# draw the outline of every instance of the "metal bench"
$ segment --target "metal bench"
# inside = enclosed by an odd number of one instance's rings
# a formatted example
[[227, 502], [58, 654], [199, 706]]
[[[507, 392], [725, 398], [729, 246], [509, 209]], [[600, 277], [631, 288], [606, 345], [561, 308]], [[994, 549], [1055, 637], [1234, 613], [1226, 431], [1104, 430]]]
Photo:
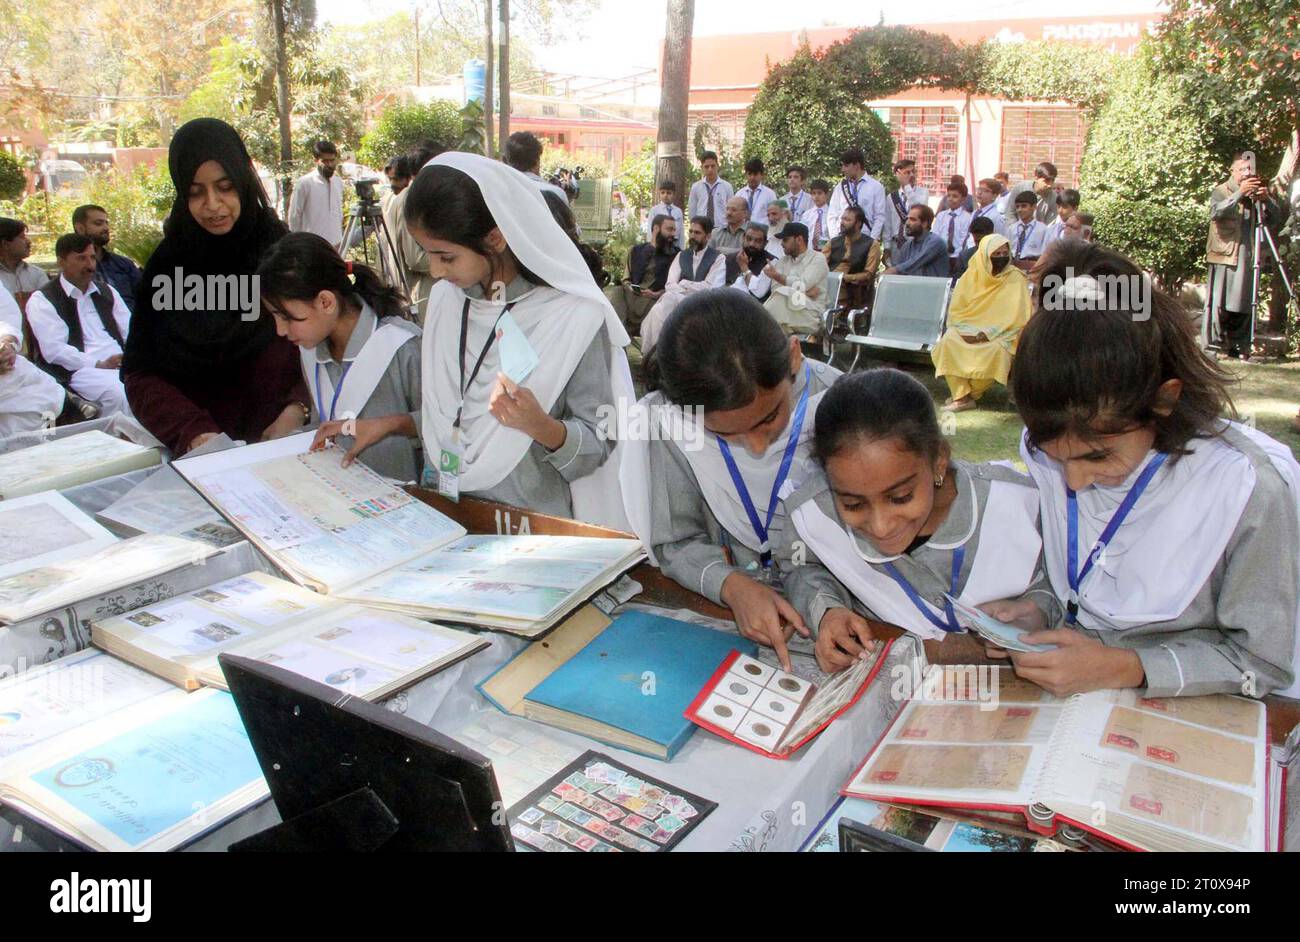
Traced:
[[[866, 334], [852, 333], [844, 339], [858, 347], [850, 372], [855, 369], [863, 350], [868, 347], [915, 353], [928, 353], [937, 344], [945, 329], [946, 315], [952, 288], [949, 278], [890, 275], [880, 278], [870, 316], [870, 325]], [[858, 330], [859, 319], [851, 316], [849, 322]]]

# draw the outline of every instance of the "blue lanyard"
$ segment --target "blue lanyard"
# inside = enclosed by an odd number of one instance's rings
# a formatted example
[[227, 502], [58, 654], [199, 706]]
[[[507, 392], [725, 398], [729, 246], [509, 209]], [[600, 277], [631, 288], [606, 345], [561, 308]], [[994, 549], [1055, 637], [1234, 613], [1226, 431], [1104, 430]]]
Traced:
[[718, 438], [718, 445], [736, 490], [761, 546], [761, 559], [764, 569], [770, 568], [772, 561], [768, 535], [779, 498], [779, 493], [790, 471], [807, 411], [811, 392], [811, 365], [805, 365], [805, 387], [792, 419], [789, 440], [770, 496], [765, 523], [759, 519], [758, 513], [728, 444], [724, 439]]
[[[925, 618], [942, 631], [949, 633], [960, 633], [962, 629], [956, 618], [951, 601], [945, 600], [946, 622], [935, 615], [932, 610], [892, 562], [884, 563], [884, 570], [900, 587]], [[958, 594], [958, 586], [961, 569], [964, 561], [965, 547], [960, 547], [954, 552], [949, 595], [955, 598]]]
[[799, 214], [799, 209], [802, 205], [804, 193], [801, 191], [796, 198], [792, 200], [790, 210], [791, 208], [792, 219], [797, 219]]
[[341, 376], [335, 387], [328, 417], [325, 412], [321, 395], [321, 381], [320, 376], [322, 364], [318, 361], [315, 366], [316, 390], [318, 413], [321, 422], [333, 421], [336, 407], [344, 384], [353, 362], [344, 362]]
[[1110, 543], [1158, 471], [1166, 463], [1167, 454], [1159, 453], [1150, 461], [1109, 522], [1080, 570], [1078, 563], [1078, 509], [1076, 492], [1067, 486], [1068, 560], [1067, 574], [1070, 588], [1066, 618], [1069, 624], [1076, 624], [1079, 607], [1079, 592], [1082, 583], [1091, 572], [1095, 561]]

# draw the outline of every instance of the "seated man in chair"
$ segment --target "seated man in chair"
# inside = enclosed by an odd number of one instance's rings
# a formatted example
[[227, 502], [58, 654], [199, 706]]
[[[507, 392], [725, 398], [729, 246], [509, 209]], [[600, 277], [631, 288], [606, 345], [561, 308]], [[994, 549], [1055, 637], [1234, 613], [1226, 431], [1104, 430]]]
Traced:
[[702, 216], [691, 220], [688, 247], [671, 262], [664, 292], [640, 325], [641, 347], [643, 354], [648, 354], [657, 342], [659, 333], [668, 316], [688, 294], [725, 286], [726, 259], [722, 251], [710, 244], [711, 220]]
[[765, 304], [766, 310], [792, 335], [815, 334], [821, 327], [821, 318], [825, 304], [825, 289], [829, 272], [825, 256], [809, 249], [809, 232], [802, 223], [788, 223], [779, 235], [785, 254], [767, 267], [764, 272], [774, 284], [773, 292]]
[[34, 293], [29, 300], [26, 313], [35, 342], [33, 352], [35, 362], [67, 389], [98, 405], [104, 416], [130, 412], [119, 371], [131, 317], [120, 295], [112, 287], [96, 278], [97, 261], [93, 240], [79, 233], [60, 236], [55, 247], [61, 274]]
[[642, 322], [656, 302], [663, 296], [672, 262], [678, 257], [676, 219], [662, 213], [652, 220], [650, 242], [637, 244], [631, 250], [628, 261], [628, 279], [621, 284], [608, 286], [604, 291], [630, 335], [637, 335]]
[[832, 239], [823, 249], [830, 272], [839, 273], [843, 276], [840, 306], [852, 309], [861, 309], [869, 306], [870, 293], [880, 261], [880, 244], [864, 232], [865, 213], [860, 207], [852, 206], [846, 208], [841, 218], [841, 234]]

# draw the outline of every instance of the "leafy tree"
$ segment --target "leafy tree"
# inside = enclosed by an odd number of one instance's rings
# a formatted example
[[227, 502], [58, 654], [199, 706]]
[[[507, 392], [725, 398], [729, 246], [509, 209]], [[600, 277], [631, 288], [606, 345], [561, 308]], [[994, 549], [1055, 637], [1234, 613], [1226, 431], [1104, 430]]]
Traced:
[[1109, 80], [1118, 59], [1116, 55], [1098, 46], [1069, 43], [1036, 41], [1021, 43], [984, 42], [971, 52], [967, 67], [971, 70], [968, 89], [973, 94], [1010, 100], [1056, 100], [1069, 102], [1090, 109], [1098, 107], [1104, 99]]
[[970, 47], [960, 46], [946, 36], [911, 27], [880, 25], [858, 31], [826, 49], [821, 59], [834, 77], [835, 87], [844, 89], [860, 102], [887, 97], [912, 86], [967, 88], [974, 84], [976, 58]]
[[1261, 149], [1277, 151], [1300, 135], [1300, 8], [1293, 0], [1173, 0], [1158, 29], [1155, 61], [1160, 71], [1175, 78], [1183, 92], [1196, 104], [1211, 125], [1228, 128], [1229, 133], [1257, 137]]
[[803, 165], [811, 176], [836, 177], [840, 171], [840, 155], [847, 146], [862, 147], [867, 157], [866, 171], [872, 175], [888, 177], [894, 146], [888, 127], [851, 89], [827, 82], [827, 70], [806, 44], [797, 51], [793, 59], [773, 69], [762, 86], [747, 119], [744, 150], [747, 155], [761, 156], [775, 177], [791, 164]]
[[0, 151], [0, 200], [18, 200], [22, 195], [26, 186], [26, 177], [22, 167], [18, 160], [5, 151]]
[[1095, 230], [1099, 240], [1132, 257], [1135, 262], [1154, 273], [1167, 288], [1173, 288], [1202, 271], [1209, 191], [1224, 175], [1223, 156], [1214, 149], [1215, 135], [1200, 110], [1183, 95], [1177, 83], [1154, 73], [1149, 56], [1141, 51], [1119, 65], [1105, 101], [1091, 127], [1081, 169], [1080, 187], [1086, 209], [1097, 216]]
[[370, 166], [382, 166], [390, 157], [412, 151], [424, 140], [430, 140], [447, 149], [453, 149], [459, 146], [464, 131], [460, 109], [455, 103], [444, 100], [435, 100], [426, 104], [394, 105], [385, 110], [371, 131], [362, 137], [357, 159]]

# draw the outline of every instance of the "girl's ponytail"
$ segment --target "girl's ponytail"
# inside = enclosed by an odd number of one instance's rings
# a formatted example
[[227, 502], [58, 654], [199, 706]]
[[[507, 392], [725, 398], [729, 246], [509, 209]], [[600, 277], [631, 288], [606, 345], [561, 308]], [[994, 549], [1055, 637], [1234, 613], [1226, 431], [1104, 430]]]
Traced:
[[400, 289], [387, 285], [374, 270], [364, 265], [344, 260], [332, 246], [321, 237], [312, 233], [296, 232], [284, 236], [265, 257], [258, 268], [259, 290], [264, 304], [272, 310], [283, 300], [312, 301], [323, 291], [331, 291], [343, 302], [355, 298], [362, 300], [372, 308], [378, 318], [399, 317], [410, 319], [405, 295]]
[[404, 293], [400, 288], [385, 283], [375, 270], [365, 265], [353, 262], [350, 266], [355, 293], [373, 309], [378, 318], [393, 317], [400, 317], [408, 320], [412, 319], [408, 301]]

